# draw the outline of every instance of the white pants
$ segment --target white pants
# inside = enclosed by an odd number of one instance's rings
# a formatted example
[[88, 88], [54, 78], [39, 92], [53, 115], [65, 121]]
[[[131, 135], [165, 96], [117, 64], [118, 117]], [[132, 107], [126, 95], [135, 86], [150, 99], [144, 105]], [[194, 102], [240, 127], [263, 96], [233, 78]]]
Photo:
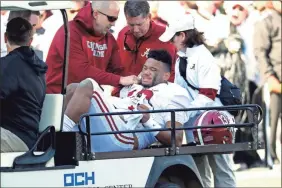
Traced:
[[[91, 136], [91, 148], [93, 152], [108, 152], [113, 151], [132, 150], [134, 147], [134, 137], [133, 133], [118, 133], [120, 134], [95, 135]], [[91, 133], [109, 132], [129, 130], [129, 125], [122, 120], [119, 115], [105, 115], [101, 116], [90, 116], [90, 127]], [[89, 114], [105, 113], [112, 112], [121, 111], [114, 108], [112, 100], [109, 100], [109, 96], [105, 95], [99, 86], [95, 81], [92, 81], [93, 86], [94, 90], [93, 92], [93, 96], [89, 110]], [[135, 133], [136, 137], [138, 141], [140, 149], [145, 147], [150, 144], [155, 142], [156, 140], [151, 133]], [[70, 121], [65, 118], [64, 121], [64, 127], [69, 127]], [[84, 132], [86, 132], [86, 124], [84, 119], [81, 127]], [[79, 131], [78, 126], [77, 125], [70, 131]], [[139, 124], [139, 120], [137, 121], [131, 121], [135, 124]], [[132, 125], [133, 128], [137, 127], [136, 125]]]

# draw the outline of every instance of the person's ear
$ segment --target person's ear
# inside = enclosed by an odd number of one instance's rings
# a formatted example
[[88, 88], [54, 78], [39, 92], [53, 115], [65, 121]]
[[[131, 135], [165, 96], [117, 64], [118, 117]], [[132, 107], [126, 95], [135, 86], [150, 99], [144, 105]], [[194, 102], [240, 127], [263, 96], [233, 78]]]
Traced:
[[7, 33], [5, 31], [4, 36], [4, 42], [7, 43], [8, 41], [7, 37]]
[[94, 19], [97, 19], [98, 15], [98, 11], [94, 10], [93, 9], [92, 15]]
[[150, 12], [148, 15], [149, 20], [151, 20], [152, 16]]
[[31, 46], [33, 40], [33, 36], [30, 40], [30, 41], [28, 45]]
[[185, 33], [183, 32], [180, 33], [181, 39], [183, 41], [184, 41], [186, 37]]
[[165, 72], [163, 78], [165, 81], [168, 81], [170, 77], [171, 73], [170, 75], [170, 72]]

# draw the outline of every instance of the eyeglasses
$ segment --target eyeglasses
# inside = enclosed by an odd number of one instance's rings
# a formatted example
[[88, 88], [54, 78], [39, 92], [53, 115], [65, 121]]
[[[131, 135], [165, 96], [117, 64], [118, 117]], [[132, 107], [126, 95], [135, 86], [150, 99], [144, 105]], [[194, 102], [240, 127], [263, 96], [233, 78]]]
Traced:
[[118, 18], [119, 17], [110, 16], [99, 11], [96, 11], [105, 16], [106, 16], [109, 22], [115, 22]]

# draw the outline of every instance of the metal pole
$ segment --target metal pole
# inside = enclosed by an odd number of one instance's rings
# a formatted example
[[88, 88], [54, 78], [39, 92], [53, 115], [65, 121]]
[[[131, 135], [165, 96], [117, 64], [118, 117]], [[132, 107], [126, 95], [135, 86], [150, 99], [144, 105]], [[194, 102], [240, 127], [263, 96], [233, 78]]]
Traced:
[[87, 160], [91, 160], [91, 137], [90, 122], [90, 116], [87, 116], [86, 119], [86, 123], [87, 139], [87, 153], [86, 151], [87, 155]]
[[172, 127], [171, 134], [171, 149], [170, 153], [171, 151], [170, 155], [174, 155], [176, 150], [176, 135], [175, 130], [176, 132], [175, 127], [175, 111], [172, 111], [171, 114], [171, 129]]
[[65, 35], [64, 40], [65, 40], [64, 49], [64, 57], [63, 68], [62, 83], [61, 94], [66, 94], [66, 90], [68, 78], [68, 72], [69, 54], [69, 48], [70, 38], [69, 27], [67, 14], [65, 9], [62, 9], [60, 10], [63, 16], [64, 26]]

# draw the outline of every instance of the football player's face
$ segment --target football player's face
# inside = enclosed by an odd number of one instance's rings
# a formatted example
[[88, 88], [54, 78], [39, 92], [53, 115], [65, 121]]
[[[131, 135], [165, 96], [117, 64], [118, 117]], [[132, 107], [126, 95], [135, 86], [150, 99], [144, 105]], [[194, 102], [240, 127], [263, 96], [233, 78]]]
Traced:
[[148, 58], [143, 67], [141, 74], [141, 84], [145, 87], [151, 87], [163, 82], [167, 81], [170, 75], [169, 72], [166, 71], [163, 63], [154, 59], [150, 58]]

